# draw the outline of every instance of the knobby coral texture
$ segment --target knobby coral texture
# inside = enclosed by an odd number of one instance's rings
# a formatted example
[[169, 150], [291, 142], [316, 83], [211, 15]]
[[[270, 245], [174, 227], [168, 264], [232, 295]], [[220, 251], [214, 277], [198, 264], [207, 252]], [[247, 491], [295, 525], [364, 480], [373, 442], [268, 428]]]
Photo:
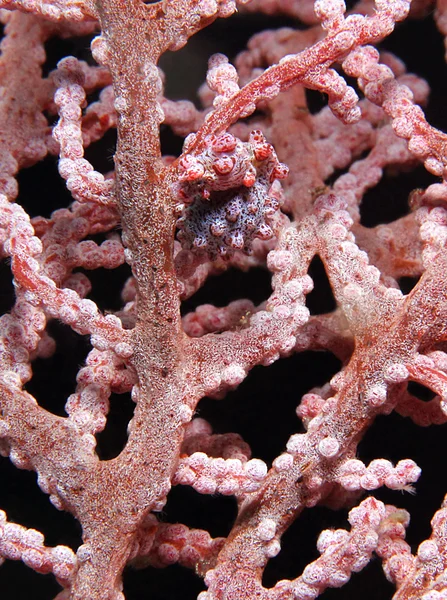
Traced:
[[0, 59], [0, 336], [0, 591], [4, 599], [113, 600], [197, 598], [201, 600], [312, 600], [318, 597], [411, 600], [447, 600], [447, 505], [443, 438], [447, 419], [447, 134], [443, 35], [447, 35], [446, 0], [362, 0], [346, 4], [341, 0], [0, 0], [3, 35]]

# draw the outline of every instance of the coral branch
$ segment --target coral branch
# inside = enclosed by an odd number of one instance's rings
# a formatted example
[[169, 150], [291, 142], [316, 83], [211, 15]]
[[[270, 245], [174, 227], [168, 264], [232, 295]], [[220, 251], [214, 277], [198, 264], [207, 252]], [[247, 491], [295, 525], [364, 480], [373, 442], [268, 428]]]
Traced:
[[76, 555], [67, 546], [58, 546], [50, 548], [44, 546], [44, 536], [38, 531], [31, 529], [26, 529], [21, 526], [7, 521], [5, 513], [0, 510], [0, 559], [22, 560], [27, 566], [40, 573], [46, 574], [52, 572], [64, 587], [68, 587], [72, 581], [77, 565]]

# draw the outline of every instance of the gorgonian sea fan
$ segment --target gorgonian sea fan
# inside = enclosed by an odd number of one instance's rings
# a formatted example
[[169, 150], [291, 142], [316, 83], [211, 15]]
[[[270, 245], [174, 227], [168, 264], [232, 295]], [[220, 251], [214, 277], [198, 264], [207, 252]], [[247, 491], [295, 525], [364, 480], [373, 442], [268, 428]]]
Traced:
[[[428, 105], [429, 86], [419, 74], [409, 74], [400, 54], [400, 37], [410, 30], [409, 70], [416, 66], [415, 56], [433, 68], [438, 89], [442, 66], [433, 56], [447, 33], [445, 1], [363, 0], [0, 0], [1, 21], [5, 25], [0, 57], [0, 255], [4, 274], [12, 276], [8, 305], [0, 318], [0, 451], [3, 489], [11, 476], [10, 494], [0, 498], [0, 590], [6, 596], [56, 597], [59, 600], [130, 600], [145, 594], [155, 599], [199, 596], [200, 600], [313, 600], [329, 588], [340, 588], [340, 597], [440, 600], [447, 598], [445, 485], [442, 472], [442, 434], [447, 419], [446, 282], [446, 126]], [[215, 41], [226, 22], [230, 32], [254, 27], [246, 49], [233, 59], [219, 52], [209, 58], [205, 84], [199, 69], [181, 69], [182, 59], [207, 30]], [[170, 93], [179, 70], [198, 77], [200, 106]], [[36, 191], [38, 169], [59, 169], [50, 180], [63, 184], [68, 201], [46, 187], [42, 199]], [[21, 576], [9, 577], [16, 564], [26, 572], [54, 575], [41, 592]], [[51, 529], [43, 522], [42, 512], [67, 527]], [[13, 492], [30, 470], [29, 492]], [[117, 133], [113, 167], [105, 158]], [[167, 155], [166, 137], [179, 144]], [[398, 196], [406, 209], [394, 212]], [[64, 56], [64, 42], [76, 56]], [[233, 35], [225, 35], [232, 54]]]

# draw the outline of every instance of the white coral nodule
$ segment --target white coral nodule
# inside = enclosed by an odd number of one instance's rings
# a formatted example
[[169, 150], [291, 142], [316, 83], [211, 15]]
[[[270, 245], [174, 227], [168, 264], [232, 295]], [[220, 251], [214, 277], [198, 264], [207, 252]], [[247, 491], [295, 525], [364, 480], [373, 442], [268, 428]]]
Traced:
[[208, 137], [206, 148], [198, 156], [186, 155], [179, 160], [179, 181], [176, 185], [176, 193], [182, 206], [181, 215], [177, 222], [179, 239], [182, 245], [198, 253], [206, 253], [212, 261], [218, 257], [229, 258], [238, 250], [250, 255], [251, 251], [254, 238], [269, 239], [274, 235], [269, 220], [279, 210], [281, 202], [281, 188], [278, 180], [287, 177], [288, 167], [279, 162], [273, 146], [267, 142], [260, 130], [251, 131], [248, 142], [243, 142], [229, 133]]

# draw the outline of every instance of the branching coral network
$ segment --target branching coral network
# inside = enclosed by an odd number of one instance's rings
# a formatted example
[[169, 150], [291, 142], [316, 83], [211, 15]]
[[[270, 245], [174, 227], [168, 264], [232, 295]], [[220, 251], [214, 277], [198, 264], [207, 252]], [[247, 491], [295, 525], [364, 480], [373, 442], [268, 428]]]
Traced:
[[[447, 600], [447, 498], [434, 514], [430, 536], [413, 548], [405, 539], [411, 515], [401, 506], [402, 493], [414, 493], [422, 470], [411, 455], [391, 463], [378, 446], [374, 459], [365, 461], [357, 447], [374, 421], [400, 415], [422, 427], [445, 425], [447, 418], [447, 136], [424, 117], [430, 86], [381, 44], [404, 20], [434, 17], [440, 33], [447, 36], [447, 3], [443, 0], [362, 0], [345, 5], [342, 0], [64, 0], [0, 0], [0, 14], [4, 29], [0, 59], [0, 256], [4, 270], [11, 271], [14, 293], [11, 309], [0, 317], [0, 451], [16, 468], [36, 472], [38, 485], [57, 509], [70, 513], [82, 527], [82, 542], [76, 547], [46, 544], [44, 535], [0, 510], [0, 561], [20, 561], [38, 573], [52, 573], [62, 588], [56, 600], [131, 600], [121, 577], [126, 566], [158, 568], [179, 563], [204, 579], [199, 600], [313, 600], [329, 588], [340, 588], [373, 560], [380, 564], [397, 600]], [[296, 399], [296, 423], [280, 454], [268, 463], [255, 455], [240, 433], [212, 426], [197, 407], [204, 397], [226, 404], [251, 371], [308, 351], [329, 351], [341, 362], [339, 373]], [[159, 67], [161, 56], [181, 50], [196, 33], [238, 12], [247, 19], [256, 14], [288, 16], [291, 25], [256, 33], [236, 58], [212, 54], [197, 103], [168, 97], [170, 76]], [[323, 505], [349, 513], [344, 527], [321, 530], [312, 559], [302, 572], [269, 585], [262, 577], [267, 564], [282, 552], [283, 533]], [[54, 334], [59, 323], [89, 347], [72, 391], [54, 412], [33, 391], [33, 379], [64, 347]], [[210, 512], [223, 496], [234, 498], [238, 514], [224, 537], [166, 518], [165, 507], [175, 487], [187, 486], [210, 499]], [[423, 164], [430, 182], [411, 191], [407, 214], [370, 228], [361, 223], [361, 201], [387, 177], [407, 176]], [[259, 303], [240, 297], [228, 303], [187, 305], [212, 279], [263, 268], [271, 277], [271, 293]], [[54, 197], [55, 212], [41, 217], [38, 202], [27, 212], [19, 172], [53, 156], [70, 196], [70, 205]], [[123, 447], [114, 458], [101, 458], [96, 444], [109, 423], [111, 398], [128, 396], [135, 404]], [[129, 269], [117, 310], [101, 310], [95, 300], [95, 271]], [[323, 265], [336, 303], [333, 311], [312, 315], [306, 303], [314, 285], [311, 264], [317, 256]], [[45, 69], [49, 42], [89, 37], [91, 61], [66, 55], [54, 69]], [[88, 158], [90, 149], [113, 130], [118, 131], [113, 172], [100, 172]], [[161, 130], [184, 140], [180, 156], [166, 155], [159, 139]], [[328, 102], [311, 111], [309, 89]], [[381, 487], [393, 490], [393, 505], [379, 499]], [[274, 401], [277, 414], [283, 410], [280, 385]], [[418, 280], [411, 290], [400, 290], [404, 278]], [[417, 389], [431, 390], [429, 401]]]

